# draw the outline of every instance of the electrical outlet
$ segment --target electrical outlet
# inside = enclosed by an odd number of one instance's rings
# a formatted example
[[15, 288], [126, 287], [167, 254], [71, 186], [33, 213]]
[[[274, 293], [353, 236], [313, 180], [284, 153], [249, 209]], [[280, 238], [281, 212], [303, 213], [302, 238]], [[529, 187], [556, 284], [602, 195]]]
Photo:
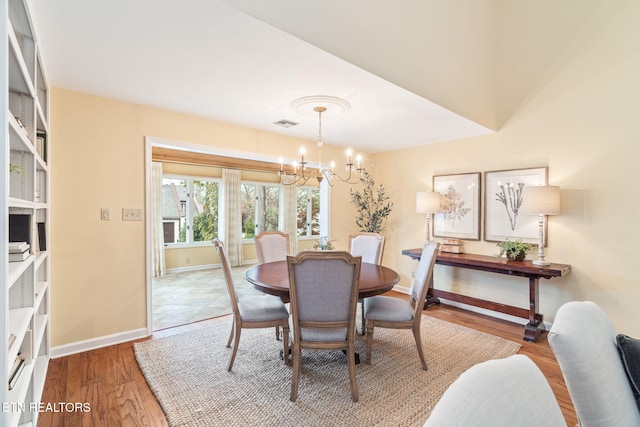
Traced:
[[142, 211], [141, 209], [129, 208], [123, 208], [122, 211], [122, 220], [125, 221], [142, 221]]
[[101, 208], [101, 220], [107, 221], [110, 220], [110, 209], [108, 208]]

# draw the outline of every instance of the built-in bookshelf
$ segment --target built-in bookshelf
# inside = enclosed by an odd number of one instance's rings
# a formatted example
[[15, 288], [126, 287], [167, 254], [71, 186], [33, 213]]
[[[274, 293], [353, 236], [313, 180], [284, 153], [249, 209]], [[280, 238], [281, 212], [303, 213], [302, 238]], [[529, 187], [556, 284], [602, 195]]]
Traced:
[[0, 71], [5, 92], [0, 110], [3, 149], [0, 155], [3, 173], [8, 184], [0, 189], [0, 252], [3, 258], [0, 264], [0, 273], [5, 279], [0, 298], [0, 331], [7, 341], [0, 355], [0, 399], [2, 403], [0, 426], [36, 426], [38, 414], [37, 409], [42, 395], [50, 354], [50, 278], [49, 233], [50, 202], [49, 145], [49, 93], [36, 34], [30, 12], [28, 0], [0, 0], [2, 7], [1, 24], [8, 49]]

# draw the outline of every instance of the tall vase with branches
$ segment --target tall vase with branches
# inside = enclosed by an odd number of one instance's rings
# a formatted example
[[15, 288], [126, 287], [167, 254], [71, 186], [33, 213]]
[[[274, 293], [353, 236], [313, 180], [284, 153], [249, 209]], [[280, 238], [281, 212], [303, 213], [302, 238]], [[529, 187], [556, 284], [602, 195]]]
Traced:
[[386, 193], [383, 185], [379, 185], [376, 189], [374, 178], [365, 170], [361, 175], [360, 180], [364, 185], [362, 191], [354, 191], [350, 188], [350, 194], [351, 202], [356, 205], [358, 213], [356, 217], [356, 225], [360, 227], [360, 231], [380, 233], [384, 230], [384, 223], [392, 211], [393, 204], [390, 200], [390, 198]]

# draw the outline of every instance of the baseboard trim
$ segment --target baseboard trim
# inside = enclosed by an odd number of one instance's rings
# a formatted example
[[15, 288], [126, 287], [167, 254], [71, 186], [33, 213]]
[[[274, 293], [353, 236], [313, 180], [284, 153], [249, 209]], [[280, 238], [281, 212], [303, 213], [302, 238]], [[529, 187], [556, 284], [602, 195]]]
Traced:
[[[176, 273], [194, 271], [209, 269], [217, 268], [221, 268], [221, 264], [217, 263], [218, 264], [195, 265], [197, 266], [181, 267], [167, 269], [167, 273]], [[243, 266], [248, 265], [257, 264], [257, 260], [251, 260], [247, 261], [243, 261]]]
[[178, 273], [182, 272], [195, 271], [208, 269], [217, 268], [221, 267], [221, 264], [208, 264], [204, 265], [200, 265], [185, 267], [179, 267], [175, 268], [167, 269], [167, 273]]
[[397, 292], [409, 295], [410, 294], [410, 290], [411, 289], [400, 286], [394, 286], [393, 289], [393, 291], [397, 291]]
[[57, 358], [66, 356], [113, 345], [146, 337], [148, 337], [147, 328], [140, 328], [133, 330], [124, 332], [75, 342], [51, 348], [51, 358]]

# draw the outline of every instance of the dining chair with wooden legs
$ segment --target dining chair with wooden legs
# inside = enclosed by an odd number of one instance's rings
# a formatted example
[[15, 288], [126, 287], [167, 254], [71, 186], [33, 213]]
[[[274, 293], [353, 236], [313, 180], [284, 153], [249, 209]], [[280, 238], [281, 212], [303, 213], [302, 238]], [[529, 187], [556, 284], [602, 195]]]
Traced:
[[[289, 312], [280, 298], [271, 295], [244, 297], [240, 300], [237, 295], [227, 255], [223, 243], [216, 238], [213, 243], [221, 262], [232, 308], [233, 320], [230, 335], [226, 346], [230, 347], [233, 339], [234, 341], [232, 353], [227, 370], [231, 372], [237, 352], [242, 328], [260, 328], [283, 327], [283, 347], [284, 355], [288, 354], [289, 322]], [[284, 357], [285, 364], [288, 364], [288, 358]]]
[[[258, 264], [268, 263], [278, 261], [285, 261], [288, 254], [290, 254], [290, 246], [289, 235], [280, 231], [264, 231], [257, 234], [254, 240]], [[276, 339], [280, 339], [280, 334], [279, 327], [275, 328]]]
[[290, 288], [290, 305], [293, 323], [292, 353], [293, 369], [290, 401], [297, 401], [301, 364], [301, 350], [344, 350], [347, 359], [352, 401], [357, 402], [359, 398], [355, 370], [355, 329], [361, 257], [355, 257], [344, 251], [305, 251], [296, 256], [287, 256]]
[[348, 250], [353, 256], [362, 256], [362, 262], [380, 265], [382, 261], [385, 243], [385, 237], [379, 233], [365, 232], [360, 232], [349, 236]]
[[255, 236], [255, 240], [256, 252], [259, 264], [286, 260], [286, 256], [290, 254], [290, 248], [289, 235], [279, 231], [264, 231]]
[[439, 244], [435, 242], [427, 242], [423, 248], [409, 300], [385, 296], [376, 296], [364, 299], [366, 334], [366, 352], [365, 363], [370, 364], [374, 327], [397, 329], [412, 329], [423, 370], [427, 370], [427, 366], [423, 352], [420, 333], [421, 319], [429, 283], [431, 282]]
[[[379, 233], [369, 232], [360, 232], [349, 236], [348, 249], [349, 253], [355, 256], [362, 256], [362, 262], [380, 265], [381, 266], [385, 243], [385, 237]], [[361, 305], [362, 335], [366, 334], [365, 333], [364, 306], [362, 298], [359, 302]]]

